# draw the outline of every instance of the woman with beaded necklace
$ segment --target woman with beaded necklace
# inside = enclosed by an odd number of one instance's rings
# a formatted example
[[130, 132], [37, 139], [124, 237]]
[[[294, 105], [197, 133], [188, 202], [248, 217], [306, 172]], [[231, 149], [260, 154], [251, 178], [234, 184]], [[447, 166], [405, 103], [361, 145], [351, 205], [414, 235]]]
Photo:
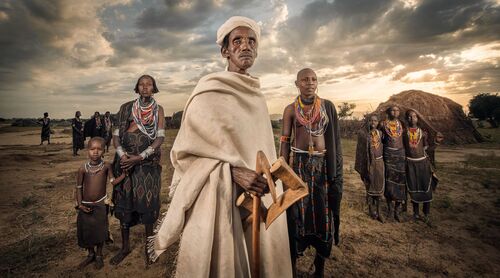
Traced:
[[387, 219], [391, 220], [393, 215], [395, 220], [399, 222], [404, 221], [401, 214], [402, 210], [402, 203], [407, 201], [406, 192], [405, 151], [403, 143], [403, 123], [399, 120], [400, 110], [399, 106], [393, 105], [386, 110], [387, 115], [387, 119], [381, 122], [379, 127], [382, 133], [383, 152], [385, 167], [385, 189], [384, 193], [387, 203]]
[[[432, 132], [436, 133], [436, 131], [431, 129], [425, 129], [422, 127], [429, 126], [420, 113], [413, 109], [409, 109], [406, 113], [406, 119], [408, 123], [408, 127], [404, 130], [403, 139], [406, 152], [406, 173], [407, 187], [413, 208], [413, 217], [415, 221], [420, 220], [431, 226], [429, 215], [430, 213], [430, 204], [433, 198], [433, 192], [437, 186], [438, 182], [438, 178], [434, 173], [427, 151], [428, 147], [434, 143], [429, 140], [429, 133]], [[419, 213], [419, 204], [423, 204], [423, 219]]]
[[342, 172], [342, 157], [338, 118], [335, 106], [328, 100], [320, 98], [316, 93], [318, 81], [315, 73], [312, 69], [306, 68], [299, 71], [295, 83], [300, 92], [295, 101], [286, 107], [283, 114], [283, 124], [280, 153], [293, 167], [294, 171], [308, 184], [309, 195], [291, 206], [287, 211], [288, 231], [294, 278], [296, 274], [296, 260], [308, 246], [312, 246], [316, 249], [315, 266], [315, 277], [323, 277], [325, 258], [330, 256], [333, 241], [337, 246], [339, 242], [340, 208], [343, 181]]
[[[122, 241], [122, 249], [110, 260], [110, 264], [117, 265], [130, 253], [129, 238], [129, 228], [140, 223], [145, 225], [146, 238], [153, 234], [153, 226], [159, 216], [161, 179], [160, 148], [165, 136], [164, 123], [164, 109], [154, 100], [153, 95], [159, 91], [154, 78], [148, 75], [143, 75], [138, 80], [134, 90], [139, 96], [136, 100], [130, 101], [122, 105], [118, 113], [118, 120], [113, 135], [113, 143], [116, 149], [116, 153], [113, 167], [115, 176], [119, 176], [124, 171], [128, 172], [127, 177], [113, 189], [113, 202], [115, 206], [115, 215], [120, 221]], [[146, 263], [149, 262], [146, 255]]]

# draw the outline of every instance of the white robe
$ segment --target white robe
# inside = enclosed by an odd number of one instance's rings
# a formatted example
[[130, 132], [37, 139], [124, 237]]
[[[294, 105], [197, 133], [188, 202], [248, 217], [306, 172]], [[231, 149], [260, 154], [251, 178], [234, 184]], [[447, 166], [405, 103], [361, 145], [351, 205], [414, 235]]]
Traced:
[[[276, 160], [274, 137], [264, 96], [260, 91], [260, 81], [254, 77], [226, 71], [210, 74], [200, 79], [185, 107], [182, 123], [171, 152], [171, 160], [175, 169], [172, 187], [175, 191], [169, 208], [156, 235], [151, 238], [149, 245], [151, 258], [155, 259], [182, 236], [180, 243], [176, 272], [176, 277], [250, 277], [251, 251], [251, 228], [243, 232], [239, 209], [235, 205], [235, 200], [242, 189], [232, 183], [230, 165], [255, 169], [257, 151], [262, 150], [266, 155], [271, 163]], [[260, 235], [261, 277], [292, 277], [291, 264], [285, 212], [266, 230], [262, 222]], [[262, 200], [267, 207], [272, 203], [271, 198], [268, 193]], [[278, 195], [282, 192], [281, 185], [277, 185]]]

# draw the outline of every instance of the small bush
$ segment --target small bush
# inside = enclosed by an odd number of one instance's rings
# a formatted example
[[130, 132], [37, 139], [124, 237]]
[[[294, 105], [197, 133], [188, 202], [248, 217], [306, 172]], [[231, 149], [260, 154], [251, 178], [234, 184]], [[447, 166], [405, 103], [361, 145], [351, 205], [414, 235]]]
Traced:
[[27, 196], [23, 197], [19, 204], [22, 208], [26, 208], [38, 202], [37, 201], [35, 198], [35, 196], [31, 195], [32, 196]]

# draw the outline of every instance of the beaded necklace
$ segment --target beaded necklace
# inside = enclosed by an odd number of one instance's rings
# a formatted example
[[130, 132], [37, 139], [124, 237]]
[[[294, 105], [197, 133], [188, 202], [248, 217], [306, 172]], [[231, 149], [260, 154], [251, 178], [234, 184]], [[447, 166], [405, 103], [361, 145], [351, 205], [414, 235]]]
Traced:
[[401, 123], [397, 120], [387, 120], [385, 125], [385, 129], [388, 135], [392, 138], [397, 138], [401, 136], [402, 134], [402, 130]]
[[96, 117], [95, 119], [96, 123], [96, 127], [99, 128], [101, 128], [102, 124], [101, 119], [100, 117]]
[[88, 161], [85, 165], [85, 172], [92, 176], [96, 175], [96, 174], [104, 168], [104, 161], [101, 160], [99, 164], [95, 165], [90, 164], [90, 161]]
[[378, 149], [380, 145], [381, 142], [379, 134], [377, 129], [373, 129], [370, 133], [371, 137], [371, 145], [374, 149]]
[[329, 120], [324, 107], [321, 104], [321, 99], [315, 96], [311, 109], [307, 112], [305, 111], [305, 107], [299, 95], [296, 100], [294, 105], [296, 118], [299, 123], [304, 126], [304, 127], [309, 134], [316, 137], [323, 135], [326, 130], [327, 125]]
[[112, 122], [111, 124], [111, 119], [109, 117], [105, 117], [104, 119], [105, 125], [106, 130], [109, 131], [111, 128]]
[[422, 137], [422, 133], [421, 129], [417, 127], [418, 128], [409, 128], [407, 132], [409, 140], [409, 146], [412, 148], [416, 148], [420, 142], [420, 141]]
[[134, 102], [132, 109], [132, 114], [134, 121], [137, 125], [140, 131], [146, 135], [151, 139], [156, 139], [158, 122], [158, 105], [152, 97], [150, 103], [143, 103], [140, 97]]

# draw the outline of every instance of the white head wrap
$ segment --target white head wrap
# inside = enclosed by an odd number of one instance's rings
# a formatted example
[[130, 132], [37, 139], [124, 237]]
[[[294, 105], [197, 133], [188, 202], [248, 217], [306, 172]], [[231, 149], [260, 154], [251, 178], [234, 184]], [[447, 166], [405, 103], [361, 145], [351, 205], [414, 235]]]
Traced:
[[260, 40], [260, 28], [258, 24], [253, 20], [249, 18], [241, 16], [234, 16], [230, 18], [217, 30], [217, 38], [216, 43], [221, 46], [222, 46], [224, 38], [227, 35], [233, 30], [238, 27], [247, 27], [253, 30], [255, 33], [257, 37], [257, 42], [261, 41]]

